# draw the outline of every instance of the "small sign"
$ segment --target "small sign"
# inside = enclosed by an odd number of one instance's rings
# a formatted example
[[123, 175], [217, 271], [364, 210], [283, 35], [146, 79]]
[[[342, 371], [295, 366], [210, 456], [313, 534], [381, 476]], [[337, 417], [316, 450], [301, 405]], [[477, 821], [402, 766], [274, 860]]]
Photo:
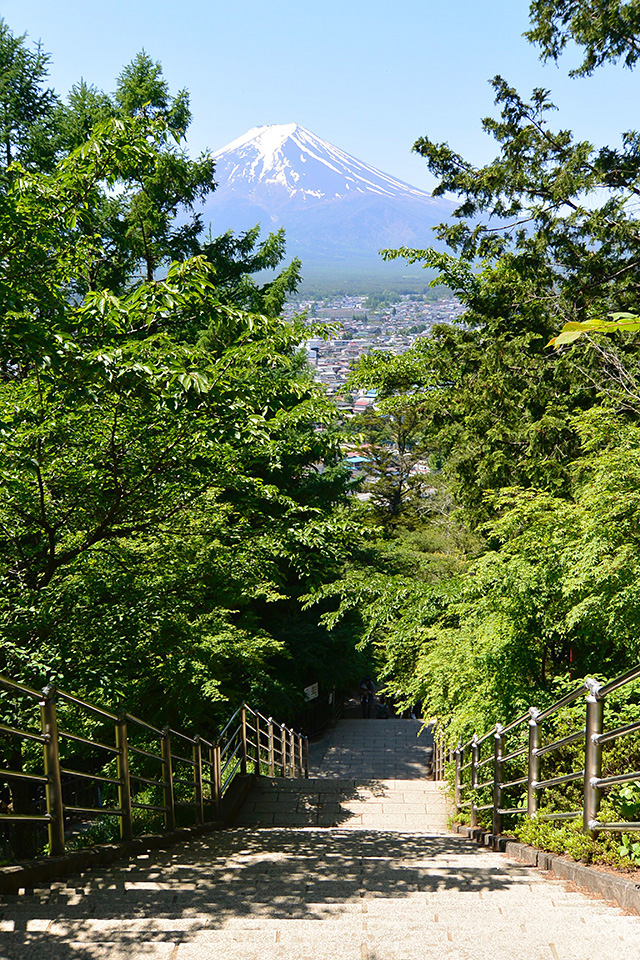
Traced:
[[318, 698], [319, 690], [318, 683], [315, 683], [305, 688], [304, 687], [304, 691], [305, 699], [308, 701]]
[[332, 691], [329, 695], [328, 702], [329, 706], [333, 704], [333, 693]]

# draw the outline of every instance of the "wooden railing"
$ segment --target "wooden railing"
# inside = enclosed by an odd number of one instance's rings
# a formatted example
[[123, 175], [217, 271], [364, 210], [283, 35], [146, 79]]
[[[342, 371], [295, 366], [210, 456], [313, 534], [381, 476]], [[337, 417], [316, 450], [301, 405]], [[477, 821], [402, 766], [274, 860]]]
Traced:
[[0, 783], [7, 784], [0, 805], [0, 829], [12, 831], [19, 847], [38, 849], [24, 831], [47, 827], [49, 856], [63, 855], [68, 835], [96, 818], [117, 817], [122, 840], [132, 839], [139, 816], [162, 818], [162, 830], [173, 832], [179, 820], [200, 824], [221, 819], [221, 801], [238, 773], [288, 777], [308, 777], [308, 738], [241, 704], [215, 741], [167, 728], [160, 729], [125, 711], [117, 713], [50, 686], [38, 691], [0, 675], [4, 715], [11, 721], [0, 725]]

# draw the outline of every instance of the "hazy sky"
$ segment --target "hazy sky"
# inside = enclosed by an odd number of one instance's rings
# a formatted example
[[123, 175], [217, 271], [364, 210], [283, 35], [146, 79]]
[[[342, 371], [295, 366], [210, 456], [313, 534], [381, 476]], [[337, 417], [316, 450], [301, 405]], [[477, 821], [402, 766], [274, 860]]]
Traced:
[[537, 51], [520, 36], [527, 27], [528, 0], [366, 0], [223, 0], [187, 0], [170, 4], [140, 0], [112, 0], [108, 3], [83, 0], [0, 0], [0, 12], [15, 33], [27, 32], [31, 41], [40, 39], [52, 58], [51, 83], [61, 95], [80, 77], [110, 92], [121, 68], [142, 48], [161, 62], [172, 90], [185, 86], [190, 90], [194, 117], [189, 137], [189, 150], [218, 149], [254, 125], [295, 121], [366, 162], [425, 189], [434, 185], [422, 160], [410, 152], [413, 143], [420, 134], [445, 141], [473, 162], [488, 160], [494, 154], [493, 143], [482, 133], [479, 119], [492, 111], [492, 92], [486, 80], [498, 72], [526, 95], [534, 85], [551, 88], [559, 106], [558, 123], [595, 142], [616, 143], [621, 131], [639, 127], [640, 74], [611, 66], [590, 79], [570, 80], [566, 75], [577, 58], [569, 54], [558, 67], [540, 64]]

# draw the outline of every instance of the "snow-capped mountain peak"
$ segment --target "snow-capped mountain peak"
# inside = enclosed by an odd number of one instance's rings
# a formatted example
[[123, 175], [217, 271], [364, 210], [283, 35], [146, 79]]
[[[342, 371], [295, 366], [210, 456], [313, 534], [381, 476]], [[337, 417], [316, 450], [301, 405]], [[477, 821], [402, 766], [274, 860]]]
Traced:
[[425, 201], [431, 201], [429, 194], [381, 172], [355, 158], [295, 123], [255, 127], [214, 154], [216, 162], [216, 178], [223, 192], [241, 192], [246, 196], [269, 190], [273, 200], [279, 193], [281, 202], [295, 201], [302, 204], [371, 193], [380, 197]]

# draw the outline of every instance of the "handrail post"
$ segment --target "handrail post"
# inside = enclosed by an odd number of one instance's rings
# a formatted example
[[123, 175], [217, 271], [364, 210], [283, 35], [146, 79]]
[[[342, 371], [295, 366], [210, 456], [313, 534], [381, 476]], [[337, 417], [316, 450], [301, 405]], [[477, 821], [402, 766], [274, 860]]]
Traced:
[[478, 736], [474, 734], [472, 740], [471, 782], [470, 826], [473, 828], [477, 827], [477, 822], [476, 797], [475, 792], [477, 788], [478, 778], [478, 771], [479, 755], [480, 749], [478, 743]]
[[241, 774], [247, 774], [247, 761], [248, 757], [247, 744], [247, 728], [246, 705], [243, 701], [241, 708], [241, 729], [242, 745], [241, 768]]
[[162, 732], [162, 750], [164, 781], [165, 830], [168, 832], [174, 831], [176, 826], [175, 815], [175, 800], [173, 784], [172, 756], [171, 751], [170, 731], [168, 727], [165, 727]]
[[43, 736], [44, 770], [47, 781], [45, 789], [47, 813], [50, 818], [48, 825], [49, 856], [63, 856], [65, 851], [64, 822], [64, 812], [60, 765], [57, 718], [55, 705], [56, 691], [54, 686], [46, 686], [42, 691], [43, 699], [40, 704], [41, 710], [41, 727]]
[[455, 751], [455, 770], [454, 793], [454, 800], [457, 812], [460, 812], [461, 806], [461, 770], [463, 754], [463, 749], [460, 741]]
[[213, 781], [214, 803], [217, 821], [221, 819], [221, 790], [222, 786], [221, 781], [221, 746], [218, 739], [212, 748], [213, 774], [212, 779]]
[[120, 836], [125, 842], [133, 839], [130, 771], [126, 715], [122, 711], [115, 725], [115, 743], [117, 751], [118, 800], [119, 807], [121, 811], [120, 824]]
[[282, 725], [280, 726], [281, 744], [282, 777], [286, 779], [287, 773], [287, 742], [286, 727]]
[[539, 803], [539, 795], [536, 787], [540, 777], [540, 759], [537, 753], [539, 748], [540, 728], [537, 718], [540, 711], [534, 707], [530, 707], [528, 755], [528, 775], [527, 812], [529, 817], [534, 817], [538, 809]]
[[504, 739], [503, 728], [501, 724], [496, 724], [494, 739], [494, 773], [493, 796], [493, 814], [492, 831], [494, 838], [500, 835], [503, 830], [503, 816], [501, 812], [502, 806], [502, 773], [505, 737]]
[[292, 729], [289, 732], [289, 748], [288, 755], [289, 753], [290, 774], [291, 778], [296, 778], [296, 768], [295, 766], [296, 762], [295, 754], [294, 733]]
[[303, 755], [303, 739], [301, 734], [297, 734], [298, 742], [298, 761], [299, 777], [302, 778], [304, 774]]
[[599, 742], [599, 736], [603, 730], [604, 700], [597, 697], [601, 686], [598, 682], [592, 679], [586, 679], [585, 685], [589, 691], [587, 698], [585, 744], [584, 789], [583, 824], [584, 831], [595, 838], [596, 832], [592, 827], [597, 820], [601, 800], [602, 790], [595, 784], [602, 774], [602, 746]]
[[196, 823], [201, 824], [204, 822], [204, 805], [202, 775], [202, 749], [199, 735], [195, 735], [192, 754], [194, 763], [194, 791], [195, 813]]
[[309, 780], [309, 741], [308, 736], [304, 736], [304, 778]]
[[258, 713], [256, 711], [255, 718], [256, 755], [255, 774], [256, 776], [260, 776], [260, 738], [261, 734], [260, 727], [260, 722]]
[[269, 774], [270, 778], [275, 776], [274, 727], [273, 720], [270, 716], [268, 722], [268, 752]]

